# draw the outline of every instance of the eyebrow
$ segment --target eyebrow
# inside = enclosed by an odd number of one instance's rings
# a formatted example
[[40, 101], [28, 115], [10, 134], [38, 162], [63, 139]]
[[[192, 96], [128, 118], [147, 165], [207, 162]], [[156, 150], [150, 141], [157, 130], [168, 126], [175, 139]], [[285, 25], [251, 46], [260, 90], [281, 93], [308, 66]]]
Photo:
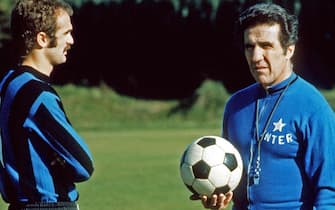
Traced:
[[256, 45], [263, 46], [261, 47], [268, 46], [274, 46], [274, 43], [273, 42], [265, 41], [260, 41], [253, 43], [249, 42], [245, 43], [244, 46], [245, 47], [252, 47]]
[[273, 46], [274, 45], [273, 42], [265, 41], [264, 42], [260, 41], [261, 42], [257, 42], [262, 46]]
[[73, 30], [73, 28], [70, 28], [66, 30], [62, 33], [64, 34], [71, 33]]
[[73, 31], [73, 28], [66, 30], [65, 33], [69, 33]]

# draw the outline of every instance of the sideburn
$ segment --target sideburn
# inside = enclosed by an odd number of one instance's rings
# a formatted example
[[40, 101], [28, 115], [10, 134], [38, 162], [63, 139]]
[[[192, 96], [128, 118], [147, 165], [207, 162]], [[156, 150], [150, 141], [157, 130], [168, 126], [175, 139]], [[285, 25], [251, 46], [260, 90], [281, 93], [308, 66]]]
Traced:
[[51, 36], [50, 38], [50, 42], [49, 43], [48, 48], [52, 48], [57, 46], [57, 38], [55, 36]]

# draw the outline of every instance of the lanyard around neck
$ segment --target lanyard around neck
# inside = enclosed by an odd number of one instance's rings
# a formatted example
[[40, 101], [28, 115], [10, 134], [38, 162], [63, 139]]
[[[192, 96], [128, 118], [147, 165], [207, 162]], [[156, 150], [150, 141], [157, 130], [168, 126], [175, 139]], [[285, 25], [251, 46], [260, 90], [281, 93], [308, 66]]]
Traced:
[[274, 114], [279, 105], [279, 104], [285, 93], [291, 84], [296, 80], [298, 76], [296, 76], [296, 77], [289, 81], [287, 85], [286, 85], [284, 89], [280, 94], [275, 103], [266, 121], [266, 122], [265, 126], [261, 135], [259, 135], [259, 99], [257, 99], [256, 104], [256, 118], [255, 116], [256, 137], [257, 142], [261, 142], [264, 138], [264, 134], [265, 135]]
[[259, 135], [259, 99], [257, 99], [256, 104], [256, 116], [255, 123], [256, 131], [257, 149], [257, 153], [256, 166], [254, 172], [254, 184], [258, 184], [259, 182], [261, 167], [260, 168], [261, 154], [261, 143], [263, 140], [271, 121], [273, 116], [279, 105], [285, 93], [289, 87], [298, 77], [297, 75], [295, 78], [294, 78], [290, 81], [288, 83], [280, 94], [275, 103], [266, 121], [266, 122], [265, 126], [261, 135]]

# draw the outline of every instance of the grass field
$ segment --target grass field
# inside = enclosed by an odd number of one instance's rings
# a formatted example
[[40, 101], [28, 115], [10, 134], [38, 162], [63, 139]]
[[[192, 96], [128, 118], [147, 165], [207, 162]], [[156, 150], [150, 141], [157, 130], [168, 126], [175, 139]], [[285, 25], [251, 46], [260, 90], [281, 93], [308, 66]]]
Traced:
[[[89, 181], [77, 184], [80, 194], [79, 204], [81, 210], [198, 210], [202, 209], [200, 202], [188, 200], [190, 193], [181, 181], [179, 173], [179, 161], [182, 153], [188, 143], [203, 135], [219, 135], [220, 131], [217, 129], [156, 129], [152, 130], [109, 131], [98, 131], [80, 132], [87, 142], [93, 153], [95, 164], [95, 171], [92, 177]], [[1, 209], [5, 209], [3, 203]]]
[[218, 135], [220, 131], [216, 129], [160, 130], [136, 130], [116, 132], [87, 132], [83, 133], [87, 140], [94, 154], [96, 170], [92, 179], [88, 182], [78, 185], [81, 195], [80, 200], [81, 210], [90, 210], [94, 209], [105, 210], [130, 210], [134, 209], [139, 210], [191, 210], [202, 209], [200, 202], [193, 202], [188, 199], [190, 193], [183, 184], [179, 175], [179, 160], [186, 145], [196, 138], [207, 134]]

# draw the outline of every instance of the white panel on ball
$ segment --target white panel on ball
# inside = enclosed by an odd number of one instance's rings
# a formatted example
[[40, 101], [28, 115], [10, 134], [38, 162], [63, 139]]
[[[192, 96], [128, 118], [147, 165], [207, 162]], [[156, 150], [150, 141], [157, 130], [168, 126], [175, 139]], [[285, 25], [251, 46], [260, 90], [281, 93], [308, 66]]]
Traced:
[[221, 165], [211, 168], [210, 174], [208, 179], [209, 179], [212, 184], [217, 187], [222, 187], [226, 185], [231, 178], [231, 173], [229, 169], [223, 165]]
[[233, 171], [231, 173], [230, 179], [228, 184], [230, 188], [235, 189], [238, 185], [240, 181], [240, 179], [242, 172], [243, 169], [240, 167], [237, 168]]
[[190, 145], [187, 151], [187, 153], [185, 157], [185, 162], [190, 164], [191, 165], [192, 165], [201, 160], [202, 158], [202, 154], [203, 148], [200, 146], [196, 144], [191, 144], [193, 145]]
[[214, 192], [215, 188], [209, 181], [210, 180], [204, 179], [195, 179], [192, 187], [193, 187], [196, 192], [197, 192], [201, 195], [210, 195]]
[[180, 170], [181, 170], [181, 173], [183, 181], [185, 184], [190, 186], [192, 185], [195, 178], [193, 174], [193, 172], [191, 166], [186, 163], [183, 163]]
[[203, 159], [208, 165], [212, 167], [223, 163], [225, 153], [224, 155], [224, 153], [221, 148], [215, 145], [211, 145], [213, 146], [206, 147], [203, 152]]

